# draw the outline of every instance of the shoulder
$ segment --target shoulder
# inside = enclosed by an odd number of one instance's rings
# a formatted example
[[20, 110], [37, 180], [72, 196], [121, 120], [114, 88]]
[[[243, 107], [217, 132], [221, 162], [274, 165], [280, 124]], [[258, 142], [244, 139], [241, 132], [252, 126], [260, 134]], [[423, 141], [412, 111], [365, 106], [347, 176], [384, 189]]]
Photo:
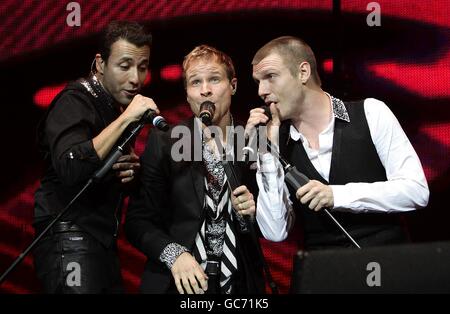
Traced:
[[68, 114], [72, 114], [76, 112], [92, 112], [94, 109], [94, 98], [87, 93], [88, 92], [83, 91], [83, 87], [80, 83], [76, 82], [72, 82], [67, 85], [55, 98], [52, 103], [49, 109], [50, 112], [64, 112]]
[[364, 101], [364, 110], [367, 118], [378, 119], [383, 119], [392, 118], [394, 115], [391, 110], [387, 105], [386, 103], [380, 100], [373, 98], [366, 98]]
[[94, 121], [96, 116], [95, 106], [93, 101], [87, 94], [83, 92], [81, 84], [74, 82], [68, 84], [60, 93], [56, 95], [46, 112], [39, 122], [38, 130], [44, 129], [42, 128], [49, 123], [66, 124], [71, 124], [80, 122], [81, 120], [88, 121]]
[[86, 89], [80, 82], [81, 81], [75, 81], [68, 83], [65, 87], [55, 98], [56, 102], [63, 98], [73, 98], [82, 100], [86, 102], [93, 102], [95, 99], [93, 95], [89, 93]]

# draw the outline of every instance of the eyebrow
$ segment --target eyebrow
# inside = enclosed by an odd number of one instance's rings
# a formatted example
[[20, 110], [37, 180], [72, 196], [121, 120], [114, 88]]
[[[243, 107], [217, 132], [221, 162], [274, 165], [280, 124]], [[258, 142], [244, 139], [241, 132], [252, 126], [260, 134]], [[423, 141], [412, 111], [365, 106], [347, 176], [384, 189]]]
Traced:
[[278, 73], [279, 71], [277, 69], [273, 68], [267, 68], [260, 71], [256, 71], [258, 72], [257, 74], [259, 78], [260, 79], [255, 78], [255, 72], [253, 72], [252, 76], [254, 80], [254, 81], [258, 83], [260, 80], [265, 78], [271, 73]]
[[[133, 60], [133, 58], [129, 57], [121, 57], [123, 58], [119, 59], [118, 63], [127, 62], [132, 62]], [[147, 63], [150, 61], [146, 58], [144, 59], [139, 63], [143, 63], [143, 62]]]
[[[219, 75], [217, 76], [221, 76], [223, 74], [219, 71], [214, 71], [207, 74], [213, 76]], [[194, 73], [192, 74], [187, 76], [187, 79], [189, 80], [193, 78], [194, 78], [200, 74], [198, 73]]]
[[265, 68], [257, 72], [262, 75], [267, 75], [269, 73], [277, 72], [281, 71], [277, 68], [273, 66], [269, 66]]
[[128, 57], [122, 57], [118, 62], [120, 63], [126, 61], [128, 62], [134, 60], [132, 58]]

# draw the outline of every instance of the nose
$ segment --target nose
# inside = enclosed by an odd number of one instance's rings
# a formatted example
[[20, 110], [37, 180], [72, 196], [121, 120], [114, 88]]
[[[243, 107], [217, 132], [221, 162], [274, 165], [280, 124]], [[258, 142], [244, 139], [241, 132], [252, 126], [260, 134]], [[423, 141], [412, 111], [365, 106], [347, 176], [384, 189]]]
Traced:
[[267, 85], [264, 81], [260, 81], [258, 87], [258, 95], [263, 99], [270, 94], [270, 92]]
[[200, 90], [201, 96], [206, 97], [208, 97], [212, 95], [212, 92], [209, 84], [207, 83], [209, 82], [204, 82], [201, 87], [201, 92]]
[[137, 86], [139, 83], [139, 73], [137, 67], [131, 67], [129, 71], [129, 84], [130, 82], [133, 86]]

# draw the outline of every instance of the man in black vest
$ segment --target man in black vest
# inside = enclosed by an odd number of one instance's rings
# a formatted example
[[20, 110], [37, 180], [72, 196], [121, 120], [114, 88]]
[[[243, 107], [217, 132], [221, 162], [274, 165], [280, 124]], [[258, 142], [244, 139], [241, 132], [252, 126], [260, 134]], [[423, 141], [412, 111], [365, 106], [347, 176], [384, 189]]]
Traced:
[[[113, 148], [117, 147], [128, 126], [139, 119], [149, 109], [158, 110], [152, 99], [138, 95], [147, 76], [151, 41], [151, 36], [137, 23], [121, 21], [110, 24], [101, 43], [100, 51], [95, 58], [95, 68], [89, 78], [70, 83], [54, 100], [39, 127], [39, 137], [41, 149], [45, 153], [46, 171], [35, 195], [35, 206], [34, 227], [39, 234], [80, 190], [103, 162]], [[116, 241], [124, 193], [128, 185], [134, 181], [135, 172], [140, 166], [138, 158], [131, 147], [127, 147], [111, 171], [103, 179], [88, 190], [74, 203], [69, 211], [48, 233], [37, 246], [34, 254], [36, 271], [46, 293], [100, 293], [123, 292]]]
[[[314, 53], [302, 39], [286, 36], [271, 41], [258, 50], [253, 59], [253, 76], [258, 85], [258, 94], [270, 108], [273, 119], [269, 121], [262, 108], [252, 109], [245, 129], [249, 130], [259, 123], [268, 123], [268, 136], [271, 141], [278, 144], [281, 155], [312, 180], [297, 190], [289, 189], [290, 197], [276, 203], [277, 210], [285, 211], [292, 203], [304, 229], [304, 246], [307, 250], [351, 246], [352, 244], [322, 210], [327, 207], [362, 247], [403, 242], [407, 239], [397, 214], [427, 206], [429, 191], [422, 167], [418, 157], [396, 118], [384, 103], [372, 98], [354, 102], [344, 102], [322, 91]], [[280, 163], [272, 158], [273, 169], [281, 169]], [[278, 180], [284, 181], [284, 171], [279, 171]], [[284, 194], [280, 183], [279, 194]], [[260, 184], [260, 195], [265, 192]]]

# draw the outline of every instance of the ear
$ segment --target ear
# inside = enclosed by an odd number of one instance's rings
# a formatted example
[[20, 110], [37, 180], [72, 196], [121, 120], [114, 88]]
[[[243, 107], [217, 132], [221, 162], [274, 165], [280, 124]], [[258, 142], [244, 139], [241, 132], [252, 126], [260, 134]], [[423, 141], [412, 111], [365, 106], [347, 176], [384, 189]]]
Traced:
[[99, 73], [103, 75], [104, 69], [104, 65], [105, 63], [100, 54], [96, 54], [95, 58], [96, 62], [96, 67], [97, 73]]
[[311, 75], [311, 67], [309, 63], [305, 61], [304, 61], [300, 63], [299, 68], [299, 77], [302, 83], [302, 84], [306, 84], [308, 81]]
[[230, 83], [232, 88], [232, 95], [234, 95], [236, 93], [237, 89], [237, 78], [233, 78]]

